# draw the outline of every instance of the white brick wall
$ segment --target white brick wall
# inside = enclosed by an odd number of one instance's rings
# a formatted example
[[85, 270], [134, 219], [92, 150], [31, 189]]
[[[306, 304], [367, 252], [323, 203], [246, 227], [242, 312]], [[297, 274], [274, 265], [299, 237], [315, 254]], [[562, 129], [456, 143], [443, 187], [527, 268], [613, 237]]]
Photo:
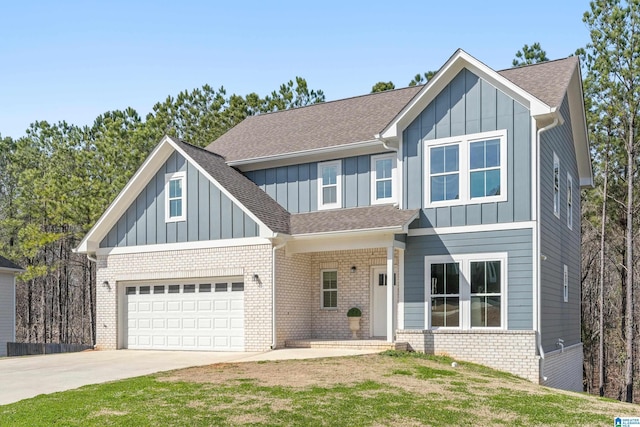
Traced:
[[310, 266], [311, 255], [305, 254], [285, 255], [284, 249], [279, 249], [276, 253], [276, 315], [277, 347], [283, 347], [286, 339], [309, 339], [312, 334], [311, 320], [312, 304], [311, 264]]
[[[245, 351], [262, 351], [270, 348], [272, 339], [271, 320], [272, 316], [271, 301], [271, 265], [272, 250], [270, 244], [236, 247], [216, 248], [98, 256], [97, 284], [97, 347], [103, 349], [118, 349], [118, 296], [116, 284], [129, 281], [200, 278], [227, 276], [243, 276], [245, 285]], [[253, 281], [253, 273], [259, 274], [260, 281]], [[109, 287], [103, 285], [104, 281], [109, 281]]]
[[550, 387], [580, 392], [583, 391], [583, 345], [581, 343], [564, 349], [564, 351], [556, 351], [547, 353], [544, 360], [542, 374], [548, 379], [545, 381], [541, 381], [541, 384]]
[[[276, 325], [279, 348], [284, 345], [285, 340], [314, 338], [319, 339], [351, 339], [351, 334], [346, 313], [350, 307], [358, 306], [363, 312], [359, 337], [363, 339], [370, 338], [370, 318], [371, 266], [386, 266], [386, 248], [375, 249], [338, 251], [303, 254], [288, 254], [282, 249], [278, 250], [276, 258], [276, 293], [277, 297], [276, 308]], [[320, 272], [324, 269], [338, 269], [338, 306], [336, 310], [321, 310], [321, 284]], [[397, 255], [393, 264], [397, 273]], [[356, 266], [356, 272], [351, 272], [351, 266]]]
[[433, 354], [447, 355], [457, 359], [477, 363], [520, 376], [536, 383], [539, 383], [539, 358], [536, 354], [536, 337], [534, 331], [450, 331], [436, 330], [432, 331], [424, 330], [402, 330], [397, 333], [397, 342], [408, 342], [412, 350]]

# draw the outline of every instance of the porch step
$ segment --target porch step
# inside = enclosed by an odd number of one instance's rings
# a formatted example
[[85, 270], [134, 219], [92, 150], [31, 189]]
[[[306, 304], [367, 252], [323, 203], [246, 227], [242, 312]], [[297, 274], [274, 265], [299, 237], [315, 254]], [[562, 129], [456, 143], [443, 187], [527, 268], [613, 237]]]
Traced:
[[346, 349], [369, 350], [378, 350], [382, 351], [387, 350], [399, 350], [406, 351], [408, 348], [408, 343], [399, 342], [393, 343], [381, 340], [332, 340], [310, 339], [304, 339], [300, 340], [285, 340], [285, 347], [290, 348], [339, 348]]

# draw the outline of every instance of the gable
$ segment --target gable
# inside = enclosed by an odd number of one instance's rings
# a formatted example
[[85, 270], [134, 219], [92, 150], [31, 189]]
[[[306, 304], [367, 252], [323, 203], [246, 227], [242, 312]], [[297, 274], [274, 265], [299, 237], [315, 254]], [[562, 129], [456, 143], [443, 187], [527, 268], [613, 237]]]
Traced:
[[[256, 237], [259, 233], [259, 227], [254, 220], [179, 153], [174, 152], [164, 163], [101, 241], [100, 248], [172, 243], [247, 237]], [[165, 175], [176, 172], [186, 172], [186, 221], [167, 222], [165, 216]]]
[[[170, 243], [183, 241], [190, 242], [205, 239], [217, 238], [217, 220], [210, 220], [220, 214], [220, 239], [247, 236], [272, 237], [277, 233], [289, 233], [289, 213], [238, 171], [228, 166], [221, 156], [178, 140], [165, 136], [82, 240], [75, 251], [79, 253], [95, 253], [100, 246], [118, 245], [123, 246], [138, 245], [142, 242], [164, 240]], [[178, 222], [175, 227], [158, 225], [158, 212], [164, 204], [158, 184], [167, 171], [177, 171], [185, 167], [181, 174], [194, 184], [184, 191], [193, 195], [185, 201], [188, 212], [197, 215], [191, 219], [189, 227], [180, 215], [171, 219]], [[155, 227], [152, 212], [155, 199]], [[217, 189], [220, 194], [218, 206], [217, 201]], [[208, 229], [205, 217], [209, 216]], [[194, 205], [200, 199], [204, 200]]]
[[486, 224], [502, 222], [526, 221], [531, 219], [531, 123], [529, 110], [506, 93], [469, 70], [464, 68], [449, 82], [417, 116], [403, 132], [402, 147], [404, 162], [403, 175], [405, 208], [411, 209], [426, 207], [425, 192], [426, 146], [429, 141], [452, 137], [496, 131], [506, 131], [507, 155], [506, 161], [507, 175], [507, 186], [506, 201], [440, 207], [424, 209], [419, 224], [414, 225], [421, 227], [438, 227]]

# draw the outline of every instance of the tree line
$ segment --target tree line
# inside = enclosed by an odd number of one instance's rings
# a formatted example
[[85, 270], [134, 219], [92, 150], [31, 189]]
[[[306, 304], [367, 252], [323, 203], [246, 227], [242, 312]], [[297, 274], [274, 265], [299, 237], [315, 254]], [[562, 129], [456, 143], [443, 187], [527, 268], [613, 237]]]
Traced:
[[[303, 78], [298, 77], [265, 96], [227, 94], [223, 87], [215, 90], [208, 85], [170, 97], [154, 106], [152, 112], [143, 119], [132, 108], [104, 113], [90, 126], [80, 127], [65, 123], [34, 122], [22, 138], [0, 137], [0, 253], [26, 267], [17, 288], [17, 340], [30, 342], [93, 343], [95, 338], [95, 265], [84, 256], [75, 255], [72, 250], [106, 208], [164, 134], [175, 136], [200, 146], [206, 145], [248, 116], [322, 102], [325, 96], [321, 90], [310, 90]], [[640, 401], [633, 389], [640, 367], [635, 361], [638, 354], [638, 250], [638, 188], [639, 140], [638, 136], [640, 104], [640, 0], [594, 0], [582, 18], [590, 33], [591, 42], [575, 51], [581, 59], [585, 103], [595, 183], [594, 188], [582, 190], [582, 338], [584, 345], [584, 382], [586, 391], [631, 402]], [[515, 67], [549, 60], [538, 42], [517, 52], [513, 61]], [[424, 84], [435, 74], [431, 71], [415, 75], [409, 85]], [[394, 83], [381, 81], [372, 86], [372, 92], [394, 89]]]

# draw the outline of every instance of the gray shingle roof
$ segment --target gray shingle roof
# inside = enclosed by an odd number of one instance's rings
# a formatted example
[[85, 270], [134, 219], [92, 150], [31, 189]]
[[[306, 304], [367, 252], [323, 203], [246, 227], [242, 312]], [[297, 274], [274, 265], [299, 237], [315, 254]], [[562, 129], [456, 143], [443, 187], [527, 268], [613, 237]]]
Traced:
[[189, 156], [204, 169], [221, 185], [235, 197], [241, 204], [255, 215], [270, 229], [274, 232], [289, 234], [289, 213], [280, 205], [240, 172], [227, 165], [221, 156], [176, 139], [170, 138]]
[[0, 257], [0, 269], [8, 269], [23, 270], [21, 267], [9, 260], [1, 256]]
[[218, 153], [228, 161], [233, 161], [342, 145], [351, 143], [369, 141], [389, 124], [407, 103], [418, 93], [422, 86], [411, 87], [311, 105], [305, 107], [248, 117], [211, 144], [205, 149]]
[[[372, 140], [375, 135], [384, 129], [419, 91], [423, 86], [405, 88], [339, 100], [249, 117], [209, 145], [206, 149], [219, 154], [230, 162], [330, 147]], [[504, 70], [497, 72], [551, 107], [559, 107], [567, 90], [572, 75], [578, 64], [577, 56]]]
[[391, 205], [380, 205], [363, 207], [330, 210], [296, 214], [291, 214], [291, 235], [297, 235], [332, 232], [364, 230], [393, 227], [403, 227], [415, 218], [419, 209], [409, 210], [401, 210]]
[[568, 58], [503, 70], [498, 73], [531, 94], [551, 107], [559, 107], [563, 100], [571, 79], [572, 75], [579, 63], [578, 57], [568, 57]]

